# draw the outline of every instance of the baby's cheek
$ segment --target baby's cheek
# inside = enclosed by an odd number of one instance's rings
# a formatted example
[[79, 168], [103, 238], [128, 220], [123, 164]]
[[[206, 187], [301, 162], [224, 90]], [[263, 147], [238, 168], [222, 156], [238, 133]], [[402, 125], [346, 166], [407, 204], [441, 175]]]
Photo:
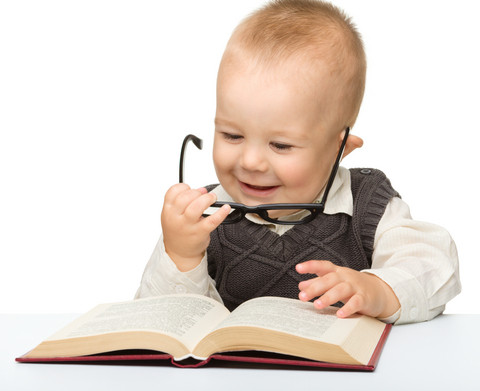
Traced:
[[287, 187], [289, 191], [296, 191], [300, 193], [306, 191], [312, 185], [311, 180], [311, 174], [306, 171], [293, 166], [286, 166], [282, 171], [282, 180], [283, 184]]
[[292, 159], [282, 164], [280, 172], [284, 183], [292, 187], [303, 187], [307, 184], [311, 182], [312, 176], [316, 176], [315, 173], [315, 168], [310, 165], [306, 164], [300, 159]]
[[309, 177], [307, 173], [303, 170], [298, 169], [292, 166], [286, 166], [283, 171], [283, 182], [289, 186], [293, 188], [298, 187], [304, 187], [308, 181]]
[[291, 165], [285, 165], [282, 169], [282, 182], [287, 188], [290, 194], [295, 198], [296, 202], [305, 202], [307, 203], [312, 202], [321, 191], [327, 179], [328, 173], [326, 174], [317, 168], [300, 165], [289, 164]]
[[213, 160], [215, 169], [218, 175], [226, 174], [232, 170], [235, 160], [233, 153], [229, 153], [227, 148], [215, 148], [213, 154]]

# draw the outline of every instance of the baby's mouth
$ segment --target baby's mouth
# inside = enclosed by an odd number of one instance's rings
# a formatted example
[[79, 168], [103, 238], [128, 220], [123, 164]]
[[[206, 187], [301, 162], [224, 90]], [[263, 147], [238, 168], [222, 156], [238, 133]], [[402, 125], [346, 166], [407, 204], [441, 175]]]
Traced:
[[260, 190], [268, 190], [273, 188], [277, 186], [261, 186], [253, 185], [245, 183], [245, 185], [253, 189]]
[[265, 197], [270, 195], [280, 186], [263, 186], [251, 184], [239, 181], [242, 189], [245, 193], [250, 195], [253, 196]]

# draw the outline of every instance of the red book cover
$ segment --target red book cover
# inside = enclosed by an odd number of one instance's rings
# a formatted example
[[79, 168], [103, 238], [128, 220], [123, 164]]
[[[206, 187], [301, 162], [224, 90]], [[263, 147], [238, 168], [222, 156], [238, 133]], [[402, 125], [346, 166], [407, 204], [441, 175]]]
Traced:
[[16, 358], [16, 362], [27, 363], [53, 363], [114, 364], [129, 364], [144, 365], [142, 364], [172, 365], [184, 368], [193, 368], [205, 366], [225, 366], [232, 367], [243, 366], [263, 368], [287, 367], [296, 368], [303, 367], [313, 369], [334, 369], [364, 371], [373, 371], [376, 367], [378, 363], [382, 349], [390, 332], [392, 326], [388, 323], [367, 365], [349, 365], [315, 361], [273, 353], [252, 351], [240, 352], [233, 352], [214, 354], [207, 359], [202, 361], [190, 359], [175, 361], [170, 354], [158, 353], [151, 351], [125, 351], [113, 352], [102, 354], [83, 356], [68, 357], [30, 358], [23, 356]]

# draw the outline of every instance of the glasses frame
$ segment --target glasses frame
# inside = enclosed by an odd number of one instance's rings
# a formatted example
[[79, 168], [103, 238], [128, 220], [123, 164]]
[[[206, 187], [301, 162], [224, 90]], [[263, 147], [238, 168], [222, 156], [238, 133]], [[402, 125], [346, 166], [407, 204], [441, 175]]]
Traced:
[[[237, 213], [233, 219], [226, 220], [221, 224], [231, 224], [239, 222], [247, 213], [256, 214], [266, 221], [283, 225], [295, 225], [307, 223], [313, 220], [319, 214], [324, 212], [329, 192], [333, 184], [336, 175], [344, 152], [347, 139], [351, 128], [347, 126], [340, 148], [328, 179], [322, 199], [319, 203], [288, 203], [262, 204], [255, 206], [248, 206], [240, 203], [221, 201], [216, 202], [210, 207], [220, 207], [227, 204]], [[268, 215], [268, 210], [301, 210], [299, 209], [308, 210], [311, 214], [300, 220], [288, 221], [273, 218]], [[192, 141], [197, 148], [201, 150], [203, 146], [203, 141], [195, 135], [188, 134], [183, 141], [180, 155], [179, 178], [179, 183], [183, 183], [183, 177], [185, 153], [188, 142]]]
[[182, 144], [180, 157], [179, 174], [179, 183], [183, 183], [183, 178], [184, 178], [183, 174], [184, 170], [184, 160], [186, 148], [189, 141], [192, 141], [197, 148], [201, 150], [202, 150], [203, 146], [203, 140], [196, 136], [192, 134], [188, 134], [184, 139]]

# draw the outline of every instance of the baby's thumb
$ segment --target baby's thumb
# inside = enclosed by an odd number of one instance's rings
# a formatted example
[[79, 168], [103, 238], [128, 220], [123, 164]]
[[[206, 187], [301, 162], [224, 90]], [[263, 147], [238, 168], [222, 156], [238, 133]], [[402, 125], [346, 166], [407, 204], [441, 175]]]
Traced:
[[227, 217], [231, 210], [231, 206], [227, 204], [223, 204], [222, 207], [213, 214], [209, 216], [204, 219], [204, 222], [207, 226], [208, 231], [211, 232], [217, 228], [225, 219]]

